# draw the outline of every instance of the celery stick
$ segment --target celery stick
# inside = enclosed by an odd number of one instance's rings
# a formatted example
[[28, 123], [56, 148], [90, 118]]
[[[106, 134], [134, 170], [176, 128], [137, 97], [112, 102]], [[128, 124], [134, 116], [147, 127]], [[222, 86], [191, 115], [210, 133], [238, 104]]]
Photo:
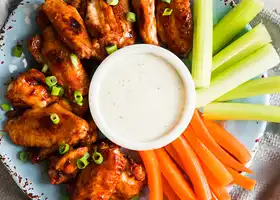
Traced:
[[270, 35], [263, 24], [259, 24], [254, 28], [250, 31], [232, 43], [213, 57], [212, 70], [212, 77], [216, 77], [215, 76], [234, 64], [253, 53], [272, 41]]
[[213, 55], [215, 55], [216, 54], [232, 41], [237, 34], [263, 9], [264, 5], [262, 1], [260, 0], [240, 0], [242, 1], [226, 15], [214, 28], [213, 35]]
[[210, 84], [211, 75], [212, 61], [212, 50], [213, 28], [213, 4], [212, 0], [194, 0], [194, 16], [193, 14], [194, 21], [194, 37], [193, 41], [192, 62], [192, 76], [194, 80], [196, 87], [200, 88], [201, 87], [208, 87]]
[[234, 103], [212, 103], [207, 105], [204, 109], [204, 116], [207, 118], [214, 120], [256, 120], [272, 122], [280, 123], [280, 107], [274, 106], [268, 106], [256, 104]]
[[267, 70], [277, 65], [280, 61], [280, 59], [276, 51], [271, 44], [268, 44], [253, 54], [245, 58], [239, 62], [232, 66], [227, 69], [212, 79], [211, 83], [209, 88], [196, 89], [197, 94], [196, 107], [202, 107], [213, 101], [228, 92], [245, 82], [253, 78]]
[[265, 94], [280, 93], [280, 76], [272, 76], [274, 77], [263, 78], [252, 80], [249, 81], [241, 85], [229, 92], [215, 100], [216, 101], [226, 101], [235, 99], [244, 98], [261, 95]]

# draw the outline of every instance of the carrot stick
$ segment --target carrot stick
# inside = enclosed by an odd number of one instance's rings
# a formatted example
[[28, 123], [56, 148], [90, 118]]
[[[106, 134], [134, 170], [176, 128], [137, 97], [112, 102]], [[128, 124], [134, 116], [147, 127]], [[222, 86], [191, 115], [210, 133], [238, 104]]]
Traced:
[[170, 144], [164, 147], [165, 149], [168, 153], [178, 165], [180, 167], [183, 169], [183, 164], [178, 155], [176, 151], [172, 145]]
[[209, 132], [217, 143], [220, 145], [227, 151], [237, 159], [243, 164], [246, 164], [251, 158], [251, 156], [249, 152], [244, 145], [239, 142], [236, 138], [222, 127], [216, 123], [210, 120], [203, 118], [203, 121], [206, 127], [209, 131]]
[[234, 179], [234, 183], [241, 186], [243, 188], [247, 190], [253, 190], [256, 184], [256, 180], [250, 178], [246, 176], [244, 176], [238, 172], [233, 169], [229, 167], [227, 167], [227, 169], [231, 175], [232, 175]]
[[163, 193], [162, 182], [161, 173], [159, 165], [159, 163], [155, 154], [154, 151], [150, 150], [151, 151], [140, 151], [139, 154], [141, 157], [145, 167], [147, 174], [148, 180], [148, 184], [150, 191], [150, 200], [163, 200]]
[[191, 126], [193, 127], [194, 131], [195, 134], [208, 149], [223, 163], [239, 171], [244, 171], [249, 173], [253, 173], [253, 171], [247, 168], [240, 163], [236, 160], [223, 149], [218, 144], [213, 138], [208, 131], [199, 115], [199, 111], [195, 110], [193, 117], [191, 121]]
[[165, 150], [164, 148], [160, 148], [162, 149], [158, 149], [154, 150], [159, 161], [161, 171], [163, 175], [168, 182], [170, 186], [171, 186], [173, 190], [181, 200], [187, 200], [185, 199], [195, 200], [196, 198], [194, 193], [191, 187], [185, 178], [184, 175], [179, 169]]
[[187, 174], [193, 184], [194, 190], [199, 200], [211, 200], [212, 198], [211, 192], [207, 182], [207, 180], [202, 169], [197, 156], [188, 142], [183, 136], [180, 136], [179, 138], [175, 140], [172, 144], [178, 154], [180, 159], [182, 160], [185, 173]]
[[225, 186], [232, 182], [233, 178], [222, 163], [210, 152], [207, 148], [194, 134], [194, 132], [191, 126], [189, 126], [184, 133], [184, 135], [200, 159], [207, 167], [219, 182], [221, 185]]
[[162, 176], [163, 190], [164, 194], [167, 198], [169, 200], [179, 200], [179, 198], [173, 190], [165, 178]]

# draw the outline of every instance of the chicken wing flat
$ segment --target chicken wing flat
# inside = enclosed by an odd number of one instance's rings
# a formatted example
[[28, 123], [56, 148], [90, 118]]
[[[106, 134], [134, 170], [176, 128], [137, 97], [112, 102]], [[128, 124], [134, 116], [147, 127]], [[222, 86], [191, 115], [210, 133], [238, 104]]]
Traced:
[[104, 162], [99, 165], [93, 164], [95, 163], [90, 164], [87, 168], [82, 171], [77, 180], [75, 189], [72, 200], [109, 200], [114, 192], [117, 185], [121, 177], [122, 173], [125, 168], [127, 161], [121, 153], [120, 148], [114, 145], [110, 145], [103, 143], [99, 146], [98, 151], [104, 156]]
[[129, 0], [119, 0], [119, 3], [115, 6], [111, 6], [107, 4], [105, 0], [87, 0], [87, 12], [86, 16], [85, 21], [86, 26], [92, 37], [94, 37], [93, 42], [93, 57], [100, 59], [104, 59], [107, 55], [105, 47], [109, 45], [116, 44], [120, 48], [129, 45], [134, 44], [136, 36], [131, 22], [129, 22], [125, 19], [126, 13], [130, 11]]
[[136, 13], [137, 17], [138, 28], [143, 41], [147, 44], [152, 44], [157, 45], [159, 44], [157, 34], [156, 16], [155, 13], [155, 0], [132, 0], [133, 7]]
[[83, 67], [79, 59], [76, 59], [77, 63], [75, 67], [71, 60], [71, 52], [58, 38], [53, 28], [49, 26], [43, 30], [42, 35], [42, 49], [41, 51], [45, 60], [48, 65], [51, 72], [57, 79], [59, 84], [63, 86], [66, 92], [66, 96], [70, 97], [73, 96], [73, 92], [76, 90], [80, 91], [84, 95], [88, 94], [89, 85], [89, 81], [88, 76]]
[[67, 181], [72, 178], [75, 177], [78, 171], [77, 162], [77, 160], [81, 158], [88, 152], [88, 148], [86, 147], [81, 147], [74, 150], [72, 150], [67, 153], [61, 157], [52, 157], [51, 159], [51, 163], [48, 172], [48, 176], [49, 174], [51, 184], [60, 184]]
[[[89, 130], [89, 127], [87, 122], [60, 106], [60, 105], [56, 103], [44, 108], [36, 108], [25, 111], [23, 115], [21, 116], [7, 121], [4, 128], [9, 135], [11, 139], [16, 145], [28, 147], [33, 147], [48, 148], [62, 144], [66, 143], [70, 145], [76, 144], [78, 142], [86, 136]], [[56, 113], [60, 119], [59, 124], [55, 124], [50, 120], [50, 115]]]
[[[192, 47], [193, 33], [192, 12], [191, 14], [190, 4], [189, 0], [172, 0], [170, 4], [167, 4], [161, 0], [157, 0], [156, 4], [156, 8], [157, 24], [159, 37], [162, 43], [167, 45], [168, 49], [179, 56], [188, 54]], [[170, 8], [174, 11], [168, 16], [163, 16], [163, 13], [166, 8]]]
[[48, 94], [47, 86], [45, 83], [45, 77], [43, 73], [35, 69], [32, 69], [28, 71], [21, 74], [17, 79], [13, 81], [8, 85], [7, 90], [6, 98], [10, 100], [14, 106], [25, 107], [30, 107], [39, 108], [44, 107], [53, 102], [57, 100], [57, 97], [52, 96]]
[[53, 26], [62, 39], [62, 41], [66, 43], [70, 49], [71, 49], [81, 58], [90, 58], [92, 53], [92, 45], [88, 34], [84, 24], [83, 20], [76, 9], [72, 6], [68, 5], [62, 0], [46, 0], [42, 7], [42, 9], [46, 14], [51, 22]]

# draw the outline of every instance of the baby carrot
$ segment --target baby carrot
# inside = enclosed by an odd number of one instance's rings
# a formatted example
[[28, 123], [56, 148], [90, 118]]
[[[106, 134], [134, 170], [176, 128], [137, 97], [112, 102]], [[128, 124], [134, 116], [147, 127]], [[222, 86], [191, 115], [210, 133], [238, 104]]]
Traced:
[[183, 164], [178, 155], [176, 151], [172, 145], [170, 144], [164, 147], [165, 149], [168, 153], [178, 165], [180, 167], [183, 169]]
[[148, 186], [150, 190], [150, 200], [163, 200], [163, 195], [162, 182], [161, 173], [158, 161], [154, 151], [150, 150], [151, 151], [140, 151], [139, 154], [142, 159], [143, 162], [147, 173], [148, 181]]
[[241, 186], [243, 188], [247, 190], [253, 190], [256, 184], [256, 180], [250, 178], [246, 176], [244, 176], [238, 172], [233, 169], [229, 167], [227, 167], [227, 169], [231, 175], [232, 175], [234, 179], [234, 183]]
[[221, 146], [238, 160], [243, 164], [246, 164], [251, 158], [251, 156], [249, 152], [244, 145], [239, 142], [236, 138], [222, 127], [216, 123], [210, 120], [203, 118], [203, 121], [205, 125], [209, 132], [217, 143]]
[[207, 182], [206, 178], [199, 162], [199, 160], [197, 156], [192, 148], [184, 137], [185, 136], [180, 136], [179, 138], [175, 140], [172, 144], [179, 156], [179, 157], [183, 163], [184, 170], [190, 179], [193, 185], [194, 189], [196, 195], [199, 200], [211, 200], [212, 198], [211, 192]]
[[213, 138], [208, 131], [199, 115], [199, 111], [195, 110], [193, 117], [191, 121], [191, 125], [193, 129], [195, 134], [208, 149], [223, 163], [239, 171], [245, 171], [243, 172], [253, 173], [253, 171], [247, 168], [239, 162], [236, 160], [230, 155], [220, 146], [218, 144]]
[[185, 178], [184, 175], [173, 161], [164, 148], [160, 148], [162, 149], [158, 149], [154, 150], [159, 161], [161, 171], [163, 175], [178, 197], [182, 200], [187, 200], [185, 199], [191, 200], [195, 200], [196, 198], [194, 193], [191, 187]]
[[232, 182], [233, 178], [222, 163], [210, 152], [207, 148], [194, 134], [193, 130], [191, 126], [190, 125], [184, 133], [184, 135], [200, 159], [207, 167], [215, 177], [221, 184], [221, 185], [225, 186]]
[[179, 200], [179, 198], [173, 190], [165, 178], [162, 176], [163, 190], [164, 194], [167, 198], [169, 200]]

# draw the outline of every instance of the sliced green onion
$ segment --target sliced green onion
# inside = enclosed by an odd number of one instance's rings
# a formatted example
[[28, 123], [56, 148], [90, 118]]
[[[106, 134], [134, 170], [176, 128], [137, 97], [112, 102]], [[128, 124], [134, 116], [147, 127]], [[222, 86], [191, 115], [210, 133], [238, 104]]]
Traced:
[[53, 86], [51, 89], [51, 95], [54, 96], [63, 96], [64, 92], [64, 91], [63, 87], [59, 86]]
[[163, 13], [162, 16], [170, 16], [172, 14], [173, 10], [174, 9], [169, 8], [165, 8]]
[[107, 52], [109, 55], [113, 53], [118, 50], [117, 45], [115, 44], [107, 46], [105, 48]]
[[217, 120], [251, 120], [266, 121], [271, 122], [280, 123], [280, 107], [278, 106], [270, 106], [254, 104], [242, 103], [213, 103], [206, 105], [204, 108], [204, 117], [208, 119]]
[[117, 5], [119, 2], [119, 0], [106, 0], [107, 4], [113, 6]]
[[77, 90], [75, 91], [74, 92], [74, 98], [76, 102], [82, 102], [83, 101], [83, 97], [81, 92]]
[[46, 73], [48, 70], [48, 65], [46, 64], [44, 64], [42, 70], [40, 70], [44, 73]]
[[264, 3], [260, 0], [243, 0], [235, 6], [228, 14], [223, 17], [219, 23], [214, 26], [213, 35], [213, 55], [215, 55], [216, 54], [232, 41], [245, 27], [263, 8], [264, 7]]
[[23, 53], [23, 49], [21, 45], [16, 45], [13, 50], [13, 56], [16, 57], [21, 57], [22, 53]]
[[272, 68], [277, 65], [280, 61], [279, 55], [271, 44], [268, 44], [253, 54], [243, 59], [239, 62], [232, 66], [227, 69], [213, 78], [209, 88], [204, 88], [196, 90], [197, 97], [196, 102], [196, 107], [203, 107], [223, 95], [230, 91], [249, 80], [261, 74], [265, 71]]
[[20, 152], [19, 153], [19, 158], [22, 162], [26, 162], [27, 161], [29, 156], [27, 152], [22, 151]]
[[46, 80], [46, 84], [50, 87], [51, 87], [57, 84], [57, 80], [55, 76], [48, 76], [50, 77], [46, 77], [45, 82]]
[[137, 196], [135, 196], [130, 199], [132, 200], [139, 200], [139, 197]]
[[83, 106], [83, 102], [75, 101], [74, 99], [74, 103], [75, 103], [80, 106], [82, 107]]
[[5, 104], [1, 104], [1, 109], [4, 111], [9, 111], [13, 108], [8, 104], [7, 104], [3, 103]]
[[89, 153], [86, 153], [83, 157], [78, 160], [77, 161], [77, 166], [79, 169], [83, 169], [87, 167], [89, 163], [87, 159], [89, 158]]
[[63, 200], [70, 200], [70, 197], [68, 196], [63, 196]]
[[126, 20], [130, 22], [136, 22], [136, 17], [135, 13], [131, 12], [127, 12], [129, 13], [126, 13]]
[[95, 163], [95, 164], [99, 164], [103, 163], [104, 158], [103, 158], [102, 154], [98, 152], [94, 152], [92, 156], [92, 158]]
[[67, 144], [63, 144], [59, 146], [59, 152], [60, 154], [64, 154], [68, 152], [70, 148], [71, 147]]
[[79, 64], [79, 60], [77, 56], [76, 55], [72, 53], [70, 56], [71, 60], [72, 63], [74, 67], [78, 67]]
[[54, 113], [50, 115], [50, 117], [51, 121], [55, 124], [59, 124], [60, 120], [59, 116], [56, 114]]
[[170, 4], [171, 2], [171, 0], [161, 0], [162, 2]]

